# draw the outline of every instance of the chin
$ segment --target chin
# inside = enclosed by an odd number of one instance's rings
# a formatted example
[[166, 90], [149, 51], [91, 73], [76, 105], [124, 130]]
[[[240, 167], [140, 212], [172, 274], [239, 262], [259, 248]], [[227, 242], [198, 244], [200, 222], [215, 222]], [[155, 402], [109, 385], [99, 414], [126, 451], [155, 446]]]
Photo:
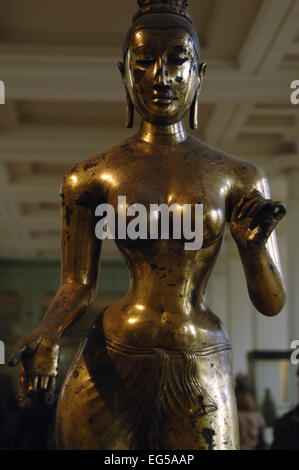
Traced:
[[180, 121], [180, 119], [169, 119], [167, 116], [163, 117], [160, 114], [159, 118], [147, 118], [145, 117], [144, 119], [154, 125], [161, 126], [165, 126], [174, 124]]
[[169, 108], [157, 106], [155, 104], [155, 110], [152, 109], [145, 112], [140, 113], [141, 118], [155, 125], [169, 125], [174, 124], [178, 122], [183, 118], [177, 113], [172, 112]]

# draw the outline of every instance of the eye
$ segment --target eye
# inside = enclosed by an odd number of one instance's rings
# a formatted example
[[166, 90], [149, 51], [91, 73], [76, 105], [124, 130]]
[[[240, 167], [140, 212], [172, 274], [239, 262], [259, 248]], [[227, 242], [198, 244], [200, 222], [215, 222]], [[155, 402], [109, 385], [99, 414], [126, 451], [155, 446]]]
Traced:
[[136, 64], [142, 67], [147, 67], [153, 64], [156, 61], [152, 58], [145, 58], [143, 59], [138, 59], [136, 60]]
[[176, 65], [183, 65], [188, 59], [187, 57], [181, 58], [183, 57], [175, 56], [169, 56], [168, 59], [168, 63]]

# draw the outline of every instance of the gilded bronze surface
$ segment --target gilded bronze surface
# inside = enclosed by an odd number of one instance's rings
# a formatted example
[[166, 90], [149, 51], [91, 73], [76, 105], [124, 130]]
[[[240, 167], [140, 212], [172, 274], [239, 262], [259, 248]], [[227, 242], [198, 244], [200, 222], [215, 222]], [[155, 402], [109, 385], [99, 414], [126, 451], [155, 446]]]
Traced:
[[[244, 267], [250, 298], [257, 309], [266, 316], [275, 316], [285, 304], [285, 293], [273, 229], [285, 213], [284, 205], [271, 201], [266, 177], [257, 167], [213, 148], [191, 136], [185, 130], [183, 118], [190, 110], [190, 125], [195, 128], [197, 104], [205, 69], [198, 59], [198, 52], [189, 29], [177, 26], [179, 16], [167, 13], [167, 17], [176, 16], [173, 28], [169, 19], [167, 32], [155, 28], [156, 20], [132, 32], [123, 63], [120, 68], [127, 96], [127, 125], [132, 126], [134, 107], [141, 114], [142, 122], [139, 132], [117, 146], [77, 164], [65, 176], [61, 191], [62, 219], [62, 280], [59, 290], [37, 330], [19, 342], [13, 354], [12, 365], [21, 362], [20, 397], [40, 388], [47, 389], [50, 399], [57, 371], [60, 339], [63, 333], [80, 317], [95, 298], [102, 242], [95, 237], [95, 206], [107, 201], [117, 210], [118, 195], [126, 196], [128, 205], [141, 202], [147, 209], [152, 204], [204, 204], [203, 247], [196, 251], [184, 250], [184, 240], [127, 240], [117, 239], [116, 243], [127, 263], [131, 279], [130, 289], [123, 299], [107, 307], [86, 335], [69, 370], [60, 395], [57, 413], [57, 441], [60, 449], [144, 449], [187, 450], [238, 449], [238, 429], [231, 371], [231, 349], [229, 339], [221, 321], [209, 308], [205, 299], [206, 286], [223, 241], [225, 226], [229, 224]], [[147, 7], [152, 2], [139, 2]]]

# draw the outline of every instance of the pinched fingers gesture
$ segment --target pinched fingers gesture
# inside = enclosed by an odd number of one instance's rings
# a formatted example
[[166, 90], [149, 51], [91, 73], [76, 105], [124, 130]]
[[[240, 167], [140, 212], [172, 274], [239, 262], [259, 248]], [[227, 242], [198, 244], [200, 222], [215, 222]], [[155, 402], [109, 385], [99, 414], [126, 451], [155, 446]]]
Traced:
[[230, 223], [231, 232], [235, 240], [239, 246], [247, 247], [260, 246], [266, 243], [269, 237], [279, 221], [286, 215], [286, 207], [279, 201], [273, 201], [270, 199], [265, 199], [260, 192], [254, 191], [247, 197], [243, 197], [235, 207], [233, 210]]

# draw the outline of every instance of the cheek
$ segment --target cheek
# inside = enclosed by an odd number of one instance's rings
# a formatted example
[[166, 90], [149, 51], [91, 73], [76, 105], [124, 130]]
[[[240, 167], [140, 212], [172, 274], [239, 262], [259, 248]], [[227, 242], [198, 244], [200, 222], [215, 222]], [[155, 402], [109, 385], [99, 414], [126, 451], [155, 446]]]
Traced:
[[143, 90], [146, 86], [146, 73], [147, 71], [142, 68], [135, 63], [131, 63], [130, 66], [130, 72], [132, 83], [133, 88], [133, 92], [137, 92], [137, 94]]
[[133, 75], [135, 83], [138, 85], [139, 83], [142, 79], [145, 73], [145, 71], [141, 69], [136, 67], [136, 68], [133, 69]]
[[132, 66], [132, 75], [133, 87], [132, 94], [133, 92], [135, 106], [142, 108], [145, 104], [146, 105], [151, 98], [151, 88], [149, 85], [146, 74], [146, 71], [141, 69], [137, 67], [133, 68]]
[[180, 85], [181, 87], [185, 89], [189, 88], [191, 82], [195, 80], [196, 72], [196, 62], [191, 60], [179, 67], [170, 67], [168, 71], [168, 75], [170, 79], [174, 86]]
[[189, 67], [186, 71], [185, 69], [182, 73], [176, 75], [176, 76], [173, 83], [173, 89], [175, 92], [177, 96], [180, 101], [186, 101], [186, 97], [188, 100], [189, 94], [192, 95], [194, 91], [195, 93], [196, 83], [196, 74], [191, 71], [189, 71]]

